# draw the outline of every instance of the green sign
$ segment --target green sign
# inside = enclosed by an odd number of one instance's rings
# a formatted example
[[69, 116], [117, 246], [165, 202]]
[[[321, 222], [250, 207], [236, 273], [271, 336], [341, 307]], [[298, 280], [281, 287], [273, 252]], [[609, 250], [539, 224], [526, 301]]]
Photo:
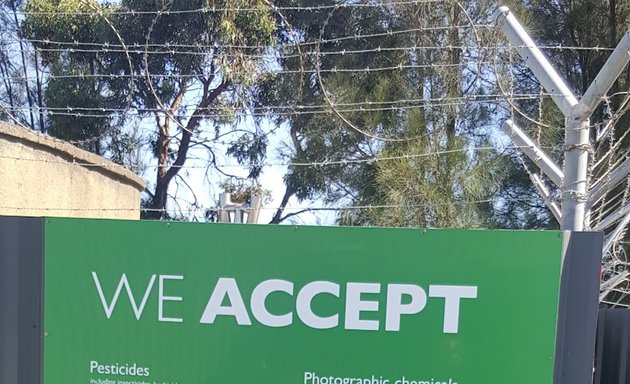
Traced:
[[56, 219], [46, 219], [44, 230], [43, 382], [47, 384], [424, 384], [551, 383], [553, 375], [563, 238], [561, 232], [530, 232], [305, 227]]

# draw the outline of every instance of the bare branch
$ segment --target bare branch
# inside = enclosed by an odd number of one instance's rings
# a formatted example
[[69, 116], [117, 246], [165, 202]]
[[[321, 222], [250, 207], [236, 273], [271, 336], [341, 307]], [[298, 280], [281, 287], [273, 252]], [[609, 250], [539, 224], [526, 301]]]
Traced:
[[164, 182], [167, 184], [179, 171], [184, 164], [186, 160], [193, 132], [195, 131], [202, 118], [205, 109], [216, 100], [216, 98], [230, 86], [230, 82], [223, 82], [216, 88], [208, 92], [204, 88], [204, 96], [188, 121], [185, 128], [182, 133], [182, 138], [176, 159], [171, 167], [169, 168], [164, 177]]

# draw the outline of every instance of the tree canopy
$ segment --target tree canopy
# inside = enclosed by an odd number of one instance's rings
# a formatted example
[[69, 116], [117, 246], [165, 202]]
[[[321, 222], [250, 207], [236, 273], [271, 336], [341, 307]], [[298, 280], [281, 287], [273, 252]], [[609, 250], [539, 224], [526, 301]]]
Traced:
[[[0, 103], [0, 118], [12, 120], [66, 140], [143, 173], [149, 180], [144, 199], [146, 218], [169, 218], [168, 201], [175, 202], [173, 180], [193, 191], [197, 186], [181, 174], [199, 156], [212, 168], [226, 155], [247, 170], [236, 185], [231, 174], [219, 169], [221, 179], [212, 182], [255, 190], [263, 168], [271, 162], [270, 142], [283, 141], [279, 160], [287, 165], [284, 194], [271, 221], [277, 224], [297, 215], [285, 209], [290, 200], [318, 201], [337, 210], [336, 222], [349, 225], [461, 227], [548, 228], [557, 225], [529, 180], [536, 168], [502, 140], [496, 129], [507, 116], [513, 118], [560, 163], [563, 155], [563, 117], [495, 26], [492, 16], [497, 4], [487, 1], [343, 2], [328, 0], [151, 1], [125, 0], [108, 3], [86, 0], [2, 1], [3, 10]], [[560, 72], [578, 96], [586, 89], [629, 24], [630, 7], [626, 2], [585, 0], [577, 1], [511, 1], [509, 5], [521, 18]], [[592, 119], [594, 136], [610, 115], [623, 110], [630, 77], [627, 69]], [[594, 151], [602, 155], [614, 148], [627, 148], [628, 113], [622, 113], [611, 136], [595, 144]], [[591, 174], [599, 178], [615, 161], [595, 163]], [[612, 191], [610, 202], [622, 191]]]
[[[61, 138], [76, 141], [89, 150], [123, 160], [126, 151], [141, 144], [128, 131], [129, 115], [135, 113], [141, 117], [141, 128], [151, 130], [151, 140], [148, 146], [157, 160], [156, 174], [147, 191], [148, 217], [164, 217], [169, 186], [186, 162], [190, 148], [195, 145], [204, 145], [213, 157], [213, 148], [200, 133], [203, 121], [210, 120], [217, 134], [229, 121], [223, 112], [238, 104], [251, 102], [244, 96], [266, 70], [259, 57], [272, 42], [276, 28], [270, 5], [262, 0], [215, 2], [212, 9], [203, 1], [163, 1], [125, 0], [117, 4], [101, 4], [95, 1], [71, 0], [29, 0], [24, 7], [25, 17], [21, 31], [42, 54], [42, 63], [51, 73], [45, 96], [46, 107], [52, 112], [46, 126], [49, 133]], [[237, 156], [251, 147], [242, 146], [232, 149]], [[80, 113], [63, 113], [65, 105]], [[264, 141], [253, 141], [264, 150]], [[63, 112], [54, 113], [58, 107]], [[249, 136], [256, 135], [256, 129]]]

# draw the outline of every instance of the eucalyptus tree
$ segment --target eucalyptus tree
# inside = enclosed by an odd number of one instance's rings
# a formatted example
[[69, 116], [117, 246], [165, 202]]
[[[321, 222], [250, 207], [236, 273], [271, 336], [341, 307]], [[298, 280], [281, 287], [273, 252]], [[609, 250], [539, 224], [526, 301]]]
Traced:
[[[148, 218], [164, 217], [171, 183], [185, 165], [192, 147], [198, 145], [208, 149], [210, 160], [214, 155], [214, 142], [205, 140], [230, 125], [234, 107], [251, 103], [246, 96], [249, 88], [263, 76], [265, 69], [263, 63], [269, 45], [273, 42], [276, 24], [270, 5], [262, 0], [221, 1], [181, 0], [173, 1], [125, 0], [115, 3], [102, 3], [92, 0], [28, 0], [25, 5], [22, 32], [42, 53], [43, 62], [51, 73], [45, 97], [50, 113], [48, 130], [53, 135], [78, 142], [93, 151], [104, 154], [116, 153], [142, 143], [132, 143], [123, 136], [133, 126], [149, 132], [148, 148], [155, 155], [157, 167], [147, 190]], [[265, 141], [255, 131], [247, 134], [258, 150], [257, 154], [264, 151]], [[251, 148], [241, 145], [231, 151], [237, 156]]]

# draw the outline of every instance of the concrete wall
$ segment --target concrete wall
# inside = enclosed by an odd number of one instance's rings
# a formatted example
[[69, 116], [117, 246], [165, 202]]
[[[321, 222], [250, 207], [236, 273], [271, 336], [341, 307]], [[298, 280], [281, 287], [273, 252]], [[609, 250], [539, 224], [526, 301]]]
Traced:
[[0, 122], [0, 215], [15, 216], [32, 216], [140, 219], [140, 194], [144, 189], [144, 181], [125, 168], [101, 157], [75, 147], [66, 142], [42, 135], [21, 127]]

